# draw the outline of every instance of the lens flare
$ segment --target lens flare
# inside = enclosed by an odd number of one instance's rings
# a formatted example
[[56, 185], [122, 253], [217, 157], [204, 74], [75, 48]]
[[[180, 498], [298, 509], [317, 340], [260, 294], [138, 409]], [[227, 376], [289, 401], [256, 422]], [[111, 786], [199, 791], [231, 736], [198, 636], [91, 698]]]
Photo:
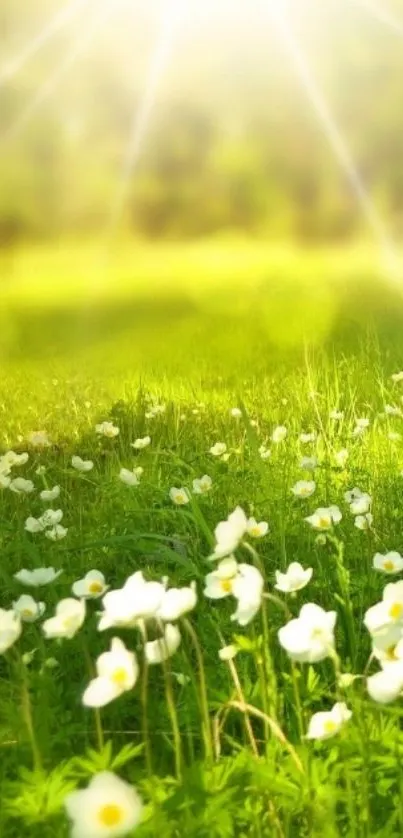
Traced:
[[386, 10], [372, 0], [349, 0], [355, 5], [363, 9], [372, 17], [380, 23], [392, 30], [398, 35], [403, 36], [403, 21], [395, 17], [390, 11]]

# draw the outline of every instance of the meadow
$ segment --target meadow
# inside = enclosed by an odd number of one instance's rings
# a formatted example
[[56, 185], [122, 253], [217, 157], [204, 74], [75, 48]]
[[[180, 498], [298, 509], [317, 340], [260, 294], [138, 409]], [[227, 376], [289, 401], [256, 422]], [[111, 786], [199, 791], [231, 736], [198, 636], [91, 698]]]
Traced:
[[[403, 466], [403, 308], [397, 276], [387, 277], [368, 247], [305, 251], [230, 238], [202, 243], [152, 245], [117, 243], [113, 252], [82, 243], [34, 246], [3, 255], [1, 289], [0, 481], [0, 720], [1, 778], [0, 835], [6, 838], [97, 838], [123, 835], [201, 838], [332, 837], [391, 838], [403, 832], [402, 708], [403, 676], [402, 510]], [[54, 573], [30, 575], [40, 568], [54, 568]]]

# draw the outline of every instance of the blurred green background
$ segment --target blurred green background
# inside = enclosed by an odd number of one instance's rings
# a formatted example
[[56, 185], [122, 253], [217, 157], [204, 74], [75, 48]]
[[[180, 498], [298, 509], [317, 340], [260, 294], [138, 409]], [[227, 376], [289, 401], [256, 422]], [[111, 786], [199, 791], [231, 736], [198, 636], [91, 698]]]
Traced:
[[[403, 62], [403, 0], [289, 0], [276, 4], [328, 112], [334, 119], [363, 184], [375, 222], [371, 226], [358, 194], [335, 154], [333, 142], [283, 35], [271, 18], [269, 0], [214, 0], [164, 3], [160, 0], [0, 0], [0, 347], [4, 364], [68, 361], [98, 347], [115, 362], [125, 342], [125, 358], [134, 370], [159, 367], [165, 373], [178, 340], [184, 348], [183, 359], [209, 363], [210, 352], [227, 369], [237, 354], [248, 360], [248, 347], [258, 342], [262, 353], [298, 346], [307, 338], [317, 343], [356, 332], [357, 324], [399, 329], [403, 274], [399, 251], [403, 219], [402, 94]], [[230, 339], [239, 327], [243, 339], [235, 345]]]

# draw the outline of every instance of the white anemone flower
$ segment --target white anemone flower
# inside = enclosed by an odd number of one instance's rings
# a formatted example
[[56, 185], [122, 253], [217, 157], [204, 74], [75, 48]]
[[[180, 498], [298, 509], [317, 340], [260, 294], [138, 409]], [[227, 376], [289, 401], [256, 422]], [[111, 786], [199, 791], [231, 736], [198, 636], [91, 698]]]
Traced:
[[200, 479], [194, 479], [192, 485], [194, 494], [205, 494], [209, 492], [212, 488], [212, 480], [209, 475], [205, 474]]
[[50, 527], [54, 527], [60, 523], [63, 517], [63, 511], [60, 509], [55, 510], [51, 509], [47, 509], [38, 520], [43, 529]]
[[331, 420], [336, 421], [341, 421], [344, 417], [344, 411], [336, 410], [338, 409], [334, 409], [330, 412], [329, 416]]
[[99, 656], [96, 663], [96, 677], [90, 682], [83, 695], [82, 702], [86, 707], [103, 707], [134, 687], [138, 677], [139, 671], [136, 655], [128, 650], [120, 638], [112, 638], [110, 651], [104, 653]]
[[121, 482], [129, 486], [138, 486], [140, 481], [137, 475], [134, 470], [130, 470], [126, 468], [121, 468], [118, 476]]
[[302, 589], [308, 584], [312, 577], [313, 572], [313, 568], [304, 569], [302, 565], [298, 562], [292, 562], [288, 567], [285, 573], [278, 571], [275, 572], [276, 580], [275, 588], [284, 593], [293, 593]]
[[310, 432], [308, 433], [301, 433], [299, 436], [299, 441], [304, 444], [311, 443], [315, 442], [317, 436], [315, 432]]
[[334, 457], [335, 463], [338, 467], [343, 468], [346, 466], [347, 461], [349, 457], [349, 453], [348, 449], [344, 448], [336, 452], [335, 451]]
[[43, 568], [45, 567], [32, 570], [23, 569], [15, 574], [14, 573], [14, 578], [22, 584], [31, 587], [41, 587], [53, 582], [64, 572], [61, 570], [56, 571], [53, 567]]
[[403, 381], [403, 371], [400, 371], [391, 375], [391, 378], [394, 383], [397, 383]]
[[359, 487], [354, 487], [353, 489], [349, 490], [347, 490], [344, 494], [344, 499], [346, 503], [350, 504], [355, 500], [361, 498], [364, 493], [362, 491]]
[[218, 656], [221, 661], [229, 661], [235, 658], [238, 653], [239, 649], [235, 644], [230, 644], [221, 648], [218, 653]]
[[350, 506], [350, 512], [354, 515], [363, 515], [367, 514], [370, 510], [372, 501], [372, 497], [367, 493], [363, 493], [361, 496], [351, 501]]
[[399, 416], [399, 418], [402, 414], [402, 409], [395, 405], [386, 404], [384, 408], [384, 411], [386, 415], [393, 416]]
[[305, 521], [310, 524], [313, 529], [318, 530], [327, 531], [331, 529], [333, 525], [339, 523], [342, 518], [341, 510], [336, 506], [334, 505], [327, 508], [318, 508], [312, 515], [305, 518]]
[[51, 502], [57, 499], [60, 495], [61, 490], [59, 485], [55, 485], [51, 490], [46, 489], [41, 491], [39, 496], [41, 500]]
[[87, 788], [82, 790], [75, 791], [67, 795], [64, 802], [67, 814], [72, 823], [72, 838], [121, 838], [134, 830], [141, 821], [143, 809], [142, 800], [135, 789], [111, 772], [105, 771], [93, 776]]
[[33, 533], [42, 532], [45, 528], [43, 524], [41, 523], [40, 519], [37, 519], [31, 516], [30, 516], [25, 520], [24, 529], [28, 532]]
[[172, 588], [166, 591], [164, 595], [156, 616], [160, 620], [167, 622], [172, 622], [180, 618], [194, 609], [197, 603], [197, 597], [196, 586], [193, 581], [190, 586], [179, 588]]
[[263, 460], [269, 459], [271, 456], [271, 451], [265, 444], [261, 444], [258, 450], [261, 458]]
[[10, 480], [9, 489], [13, 492], [17, 494], [28, 494], [34, 491], [34, 486], [33, 481], [20, 477]]
[[286, 427], [287, 426], [281, 425], [275, 428], [272, 433], [271, 439], [273, 443], [277, 444], [285, 440], [287, 436], [288, 432], [288, 431]]
[[31, 595], [21, 595], [18, 600], [13, 602], [13, 609], [19, 616], [23, 622], [34, 622], [43, 616], [46, 608], [45, 603], [36, 601]]
[[96, 599], [104, 595], [108, 589], [108, 585], [106, 584], [104, 575], [99, 571], [94, 569], [87, 572], [83, 578], [76, 581], [72, 586], [72, 592], [74, 596], [80, 599]]
[[46, 431], [43, 430], [39, 431], [31, 432], [27, 438], [29, 443], [34, 447], [49, 447], [51, 444], [49, 437]]
[[110, 421], [105, 421], [100, 423], [95, 426], [95, 430], [98, 435], [103, 436], [107, 438], [114, 438], [118, 436], [121, 430]]
[[137, 438], [134, 443], [131, 443], [131, 447], [132, 447], [136, 450], [142, 450], [149, 446], [151, 443], [151, 438], [150, 436], [146, 436], [142, 438]]
[[316, 485], [315, 481], [311, 480], [300, 480], [295, 483], [291, 490], [295, 497], [303, 499], [307, 498], [313, 495], [316, 489]]
[[361, 436], [368, 428], [370, 425], [370, 420], [366, 417], [361, 417], [356, 420], [356, 424], [352, 432], [352, 436], [355, 437]]
[[138, 625], [140, 620], [155, 619], [162, 604], [166, 591], [165, 586], [158, 582], [145, 580], [141, 571], [137, 571], [127, 579], [123, 587], [119, 589], [108, 591], [102, 601], [103, 610], [98, 627], [100, 631], [113, 627], [132, 627]]
[[364, 615], [364, 624], [372, 636], [383, 634], [393, 625], [398, 625], [403, 627], [403, 579], [397, 582], [387, 584], [384, 589], [382, 601], [377, 603], [369, 608]]
[[226, 454], [227, 450], [227, 446], [225, 443], [221, 442], [217, 442], [209, 449], [209, 453], [216, 457], [221, 457]]
[[73, 455], [71, 459], [71, 464], [74, 469], [81, 472], [86, 473], [92, 470], [94, 466], [93, 460], [85, 460], [81, 458], [81, 457], [77, 455]]
[[387, 437], [388, 435], [388, 440], [392, 442], [398, 442], [402, 439], [402, 435], [398, 432], [394, 431], [389, 431]]
[[268, 533], [269, 527], [268, 523], [265, 521], [258, 522], [255, 518], [251, 517], [247, 523], [247, 529], [246, 531], [249, 536], [253, 538], [262, 538]]
[[85, 619], [86, 609], [84, 600], [79, 600], [72, 598], [67, 598], [62, 600], [57, 604], [54, 617], [47, 620], [42, 624], [42, 628], [47, 639], [61, 638], [73, 638], [83, 624]]
[[164, 626], [164, 633], [162, 637], [152, 641], [147, 641], [144, 645], [144, 654], [148, 665], [154, 665], [162, 663], [175, 654], [181, 642], [181, 635], [177, 626], [169, 623]]
[[5, 489], [10, 487], [11, 479], [8, 475], [0, 473], [0, 489]]
[[215, 533], [216, 544], [211, 558], [223, 558], [232, 554], [239, 545], [247, 531], [248, 525], [248, 520], [242, 508], [238, 506], [228, 517], [225, 521], [220, 522], [215, 529]]
[[279, 630], [278, 635], [280, 644], [293, 661], [313, 663], [321, 661], [333, 654], [335, 641], [334, 632], [337, 616], [335, 611], [326, 612], [319, 606], [313, 603], [308, 603], [301, 607], [299, 617], [291, 620]]
[[344, 702], [337, 702], [330, 711], [315, 713], [310, 720], [306, 737], [308, 739], [324, 740], [329, 738], [340, 732], [341, 728], [352, 718], [352, 713]]
[[65, 538], [69, 530], [60, 524], [56, 524], [55, 526], [45, 531], [45, 537], [54, 542], [59, 541]]
[[188, 504], [190, 500], [190, 495], [188, 489], [184, 487], [172, 487], [169, 492], [169, 496], [172, 501], [175, 505], [182, 506]]
[[393, 664], [382, 670], [372, 675], [367, 678], [367, 687], [368, 693], [373, 700], [381, 704], [387, 704], [396, 700], [403, 693], [403, 664], [402, 662]]
[[391, 551], [385, 554], [376, 553], [373, 559], [373, 565], [374, 569], [379, 570], [387, 574], [395, 574], [401, 572], [403, 569], [403, 557], [397, 551]]
[[18, 639], [22, 631], [21, 620], [19, 614], [13, 610], [0, 609], [0, 654], [4, 654]]
[[238, 419], [242, 417], [242, 411], [237, 407], [233, 407], [232, 409], [231, 407], [230, 413], [231, 417]]
[[14, 467], [23, 465], [27, 463], [29, 459], [29, 455], [27, 451], [20, 454], [17, 453], [12, 450], [10, 450], [0, 457], [0, 472], [7, 473]]
[[356, 516], [354, 522], [354, 526], [358, 529], [364, 531], [371, 529], [373, 522], [373, 514], [369, 512], [364, 515], [360, 515]]
[[317, 468], [318, 464], [318, 459], [314, 456], [303, 456], [300, 461], [300, 469], [307, 471], [313, 471]]
[[263, 594], [264, 580], [260, 572], [255, 566], [244, 563], [238, 565], [238, 573], [233, 585], [233, 594], [237, 601], [237, 607], [235, 612], [231, 616], [231, 620], [243, 627], [249, 624], [258, 612], [261, 606]]
[[206, 575], [205, 580], [205, 587], [204, 594], [207, 598], [214, 599], [220, 599], [233, 594], [233, 586], [238, 574], [238, 564], [235, 558], [229, 557], [220, 561], [216, 569], [212, 572]]

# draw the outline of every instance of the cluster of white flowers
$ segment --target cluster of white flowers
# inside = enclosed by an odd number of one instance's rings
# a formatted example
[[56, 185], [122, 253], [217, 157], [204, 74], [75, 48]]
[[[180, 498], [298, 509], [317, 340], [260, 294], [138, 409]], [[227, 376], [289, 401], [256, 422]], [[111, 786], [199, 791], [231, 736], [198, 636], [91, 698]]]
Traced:
[[62, 539], [67, 535], [68, 529], [60, 524], [63, 517], [63, 511], [60, 509], [55, 510], [51, 509], [47, 509], [41, 516], [37, 518], [30, 516], [25, 520], [25, 529], [27, 532], [34, 533], [43, 532], [48, 539], [54, 541], [58, 541]]

